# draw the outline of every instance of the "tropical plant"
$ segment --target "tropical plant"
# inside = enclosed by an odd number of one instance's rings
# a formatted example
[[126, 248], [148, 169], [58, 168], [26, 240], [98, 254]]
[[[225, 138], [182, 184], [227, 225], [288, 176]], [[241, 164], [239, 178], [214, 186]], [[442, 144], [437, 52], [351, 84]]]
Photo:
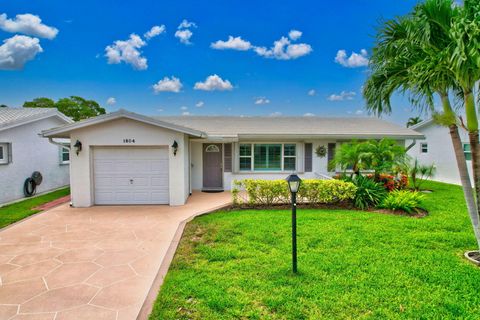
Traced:
[[385, 138], [380, 140], [371, 140], [367, 141], [362, 149], [362, 159], [364, 162], [366, 167], [375, 171], [375, 176], [377, 179], [381, 172], [382, 173], [391, 173], [396, 165], [404, 160], [406, 156], [406, 152], [404, 147], [400, 145], [395, 141], [390, 139]]
[[435, 174], [436, 169], [434, 165], [421, 165], [418, 161], [418, 159], [415, 159], [410, 167], [407, 168], [413, 187], [416, 191], [420, 190], [421, 185], [424, 181], [432, 178]]
[[418, 117], [410, 117], [407, 122], [406, 125], [407, 128], [413, 126], [422, 122], [423, 121], [420, 117], [416, 116]]
[[395, 190], [387, 195], [382, 201], [378, 207], [395, 211], [398, 210], [402, 210], [410, 214], [418, 212], [422, 208], [422, 204], [426, 196], [416, 191], [400, 190]]
[[355, 174], [359, 174], [360, 170], [364, 168], [362, 160], [363, 151], [365, 146], [364, 142], [359, 142], [354, 140], [349, 142], [343, 143], [337, 148], [334, 158], [329, 165], [330, 167], [334, 168], [338, 166], [344, 173], [347, 170], [352, 170], [351, 177]]
[[81, 97], [75, 96], [70, 96], [72, 97], [59, 99], [56, 103], [52, 99], [46, 98], [37, 98], [31, 101], [28, 101], [24, 103], [23, 107], [28, 108], [57, 108], [61, 112], [75, 121], [77, 121], [89, 118], [106, 113], [106, 110], [103, 108], [96, 102], [92, 100], [87, 100]]
[[368, 209], [372, 207], [376, 207], [386, 196], [387, 192], [383, 184], [375, 182], [373, 179], [360, 175], [354, 177], [346, 180], [351, 182], [357, 187], [353, 202], [356, 207], [362, 210]]
[[[478, 122], [472, 92], [474, 81], [478, 80], [480, 62], [478, 13], [480, 5], [478, 1], [468, 0], [464, 1], [464, 7], [460, 7], [451, 0], [427, 0], [422, 4], [417, 5], [411, 14], [385, 22], [379, 29], [376, 42], [370, 62], [371, 73], [363, 88], [368, 110], [378, 115], [391, 113], [391, 96], [396, 92], [408, 94], [414, 105], [422, 110], [433, 110], [434, 94], [438, 95], [441, 100], [443, 111], [439, 114], [434, 114], [434, 118], [439, 124], [449, 127], [465, 198], [478, 245], [480, 248], [480, 234], [478, 206], [475, 202], [458, 128], [459, 117], [452, 108], [449, 97], [449, 92], [455, 92], [464, 103], [470, 139], [478, 150]], [[472, 148], [475, 186], [478, 186], [478, 152]], [[475, 188], [478, 196], [479, 188]]]

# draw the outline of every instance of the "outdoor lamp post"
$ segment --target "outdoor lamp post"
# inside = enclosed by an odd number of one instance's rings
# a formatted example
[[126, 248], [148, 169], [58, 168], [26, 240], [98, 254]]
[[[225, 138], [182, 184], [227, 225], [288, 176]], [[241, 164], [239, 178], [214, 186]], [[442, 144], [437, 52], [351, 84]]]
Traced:
[[293, 273], [297, 273], [297, 249], [296, 218], [296, 195], [300, 187], [301, 179], [295, 174], [291, 174], [285, 179], [288, 183], [289, 189], [291, 194], [292, 206], [292, 257]]

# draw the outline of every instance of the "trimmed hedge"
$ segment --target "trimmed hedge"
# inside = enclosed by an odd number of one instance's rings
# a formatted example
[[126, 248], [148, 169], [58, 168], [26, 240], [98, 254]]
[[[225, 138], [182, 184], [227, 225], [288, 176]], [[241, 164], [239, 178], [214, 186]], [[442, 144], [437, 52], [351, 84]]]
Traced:
[[[291, 203], [290, 194], [286, 180], [266, 180], [246, 179], [244, 180], [236, 180], [233, 182], [232, 195], [234, 205], [243, 205], [254, 206], [259, 205], [264, 206], [268, 206]], [[307, 179], [302, 181], [297, 197], [297, 202], [314, 205], [323, 204], [333, 204], [354, 199], [357, 188], [353, 183], [339, 180], [327, 180]]]

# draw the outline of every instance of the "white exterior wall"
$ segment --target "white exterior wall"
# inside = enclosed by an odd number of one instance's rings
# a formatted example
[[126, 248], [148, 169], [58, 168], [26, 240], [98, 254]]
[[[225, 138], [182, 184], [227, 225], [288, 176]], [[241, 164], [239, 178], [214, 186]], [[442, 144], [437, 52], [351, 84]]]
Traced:
[[[127, 119], [117, 119], [112, 121], [76, 130], [71, 133], [71, 143], [74, 144], [78, 139], [82, 144], [82, 150], [78, 157], [72, 149], [71, 162], [71, 184], [72, 202], [75, 207], [88, 207], [94, 205], [94, 190], [92, 152], [95, 146], [141, 147], [152, 146], [167, 146], [169, 149], [169, 181], [170, 205], [183, 205], [189, 194], [188, 173], [189, 175], [188, 160], [188, 138], [185, 134]], [[174, 156], [171, 146], [175, 140], [178, 144], [178, 150], [176, 156]], [[123, 139], [135, 139], [135, 143], [124, 143]]]
[[[417, 140], [415, 145], [407, 152], [413, 158], [417, 158], [421, 164], [428, 165], [434, 164], [436, 168], [436, 173], [432, 180], [434, 180], [448, 183], [461, 184], [455, 156], [453, 146], [448, 128], [431, 123], [415, 130], [421, 133], [425, 136], [426, 140]], [[468, 143], [468, 136], [465, 130], [459, 128], [462, 143]], [[421, 143], [428, 143], [428, 153], [421, 153]], [[471, 161], [467, 161], [467, 165], [470, 175], [472, 181]], [[412, 142], [412, 140], [407, 140], [405, 146], [408, 147]]]
[[65, 122], [55, 117], [52, 117], [22, 125], [0, 132], [0, 143], [12, 143], [12, 163], [0, 165], [0, 204], [19, 199], [24, 197], [23, 189], [24, 181], [35, 171], [41, 172], [43, 179], [42, 183], [37, 187], [37, 193], [43, 193], [69, 184], [69, 164], [60, 164], [60, 151], [58, 146], [49, 143], [48, 139], [43, 138], [38, 135], [41, 131], [65, 124]]
[[[297, 173], [301, 179], [314, 179], [319, 177], [316, 174], [332, 175], [334, 173], [328, 171], [327, 156], [320, 158], [315, 154], [315, 150], [318, 146], [322, 145], [327, 148], [328, 143], [336, 143], [336, 141], [328, 140], [307, 140], [302, 142], [282, 141], [260, 141], [256, 141], [235, 142], [233, 146], [233, 168], [232, 172], [223, 172], [223, 185], [225, 190], [231, 190], [233, 181], [251, 178], [256, 179], [260, 179], [273, 180], [286, 178], [292, 171], [274, 172], [238, 172], [239, 163], [238, 150], [240, 143], [296, 143], [297, 147]], [[203, 186], [203, 172], [202, 147], [203, 143], [208, 143], [208, 140], [204, 141], [199, 141], [191, 142], [191, 178], [193, 190], [201, 190]], [[304, 143], [312, 143], [312, 172], [304, 172]]]

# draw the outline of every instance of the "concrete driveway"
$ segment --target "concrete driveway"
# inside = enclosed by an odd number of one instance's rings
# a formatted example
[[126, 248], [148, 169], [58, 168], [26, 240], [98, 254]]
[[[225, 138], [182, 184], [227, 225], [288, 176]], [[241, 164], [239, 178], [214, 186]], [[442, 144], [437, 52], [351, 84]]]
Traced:
[[62, 205], [28, 219], [0, 231], [0, 319], [11, 319], [20, 320], [111, 319], [115, 320], [145, 318], [171, 259], [185, 221], [199, 214], [211, 211], [229, 204], [231, 200], [230, 192], [218, 193], [193, 193], [186, 205], [178, 207], [160, 206], [117, 206], [82, 208], [71, 208], [67, 205]]

